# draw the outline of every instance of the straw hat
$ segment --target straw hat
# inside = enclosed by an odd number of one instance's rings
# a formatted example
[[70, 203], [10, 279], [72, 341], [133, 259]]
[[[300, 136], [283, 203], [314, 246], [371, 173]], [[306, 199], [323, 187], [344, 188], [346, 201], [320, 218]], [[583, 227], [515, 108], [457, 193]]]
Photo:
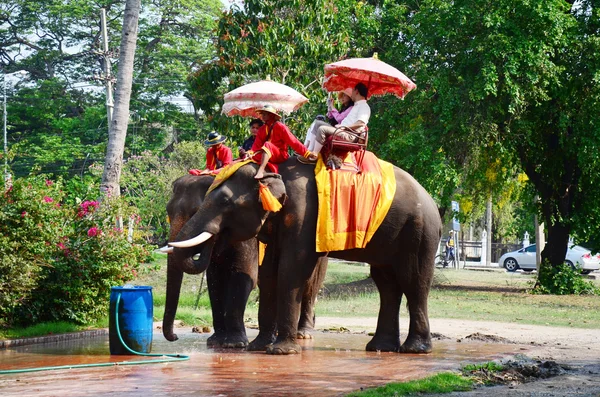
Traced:
[[269, 105], [265, 105], [264, 107], [256, 111], [258, 113], [269, 113], [275, 116], [276, 116], [277, 120], [281, 119], [281, 117], [277, 112], [277, 111], [273, 106]]
[[223, 142], [227, 139], [225, 136], [221, 135], [217, 132], [213, 131], [209, 133], [207, 139], [203, 143], [207, 146], [213, 146]]
[[345, 94], [349, 97], [352, 98], [353, 88], [347, 88], [342, 91], [339, 91]]

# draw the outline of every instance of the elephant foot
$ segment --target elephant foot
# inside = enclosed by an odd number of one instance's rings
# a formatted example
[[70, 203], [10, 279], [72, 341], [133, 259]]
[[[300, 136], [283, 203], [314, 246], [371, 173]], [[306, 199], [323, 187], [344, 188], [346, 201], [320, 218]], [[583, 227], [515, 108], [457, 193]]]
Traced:
[[178, 340], [178, 335], [172, 332], [163, 332], [164, 337], [169, 341], [173, 342]]
[[232, 335], [228, 335], [225, 339], [222, 345], [223, 348], [246, 348], [248, 345], [248, 340], [245, 334], [241, 334]]
[[372, 339], [366, 346], [366, 351], [392, 352], [398, 352], [400, 348], [400, 341], [398, 337], [380, 337], [375, 335]]
[[269, 336], [265, 336], [260, 334], [251, 342], [247, 345], [246, 350], [249, 351], [266, 351], [267, 347], [271, 345], [272, 345], [275, 340], [275, 338], [273, 335]]
[[281, 355], [300, 354], [302, 350], [300, 345], [293, 340], [282, 340], [284, 341], [277, 342], [267, 347], [266, 352], [268, 354], [277, 355]]
[[223, 347], [224, 341], [225, 343], [226, 338], [225, 334], [221, 333], [214, 333], [214, 334], [210, 336], [207, 340], [207, 347], [212, 348], [218, 348]]
[[398, 351], [401, 353], [423, 354], [430, 353], [432, 350], [431, 338], [428, 334], [428, 337], [412, 337], [409, 335]]
[[305, 328], [303, 329], [298, 329], [296, 337], [296, 339], [313, 339], [313, 334], [312, 336], [311, 331], [315, 331], [312, 329]]

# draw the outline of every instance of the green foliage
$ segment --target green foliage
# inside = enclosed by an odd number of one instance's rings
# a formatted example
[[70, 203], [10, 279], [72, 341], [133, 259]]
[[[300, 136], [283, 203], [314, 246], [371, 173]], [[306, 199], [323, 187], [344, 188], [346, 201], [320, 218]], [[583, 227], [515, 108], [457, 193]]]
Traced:
[[581, 295], [585, 294], [600, 295], [600, 288], [590, 281], [585, 279], [580, 273], [580, 270], [573, 268], [565, 263], [557, 266], [551, 266], [548, 262], [544, 262], [540, 269], [540, 273], [538, 277], [537, 283], [532, 290], [532, 293], [537, 294], [571, 295], [572, 294]]
[[0, 328], [0, 339], [12, 339], [19, 338], [34, 337], [55, 334], [59, 334], [80, 331], [85, 328], [70, 322], [59, 321], [59, 322], [40, 323], [29, 327], [17, 327], [4, 330]]
[[353, 28], [359, 25], [366, 31], [370, 26], [360, 22], [373, 15], [373, 8], [364, 2], [320, 0], [299, 1], [250, 0], [243, 2], [243, 8], [235, 4], [219, 18], [214, 46], [218, 51], [214, 60], [201, 66], [190, 79], [194, 102], [207, 116], [207, 120], [216, 128], [226, 132], [239, 142], [246, 133], [245, 121], [238, 118], [228, 118], [220, 114], [224, 93], [247, 83], [264, 79], [270, 76], [272, 80], [286, 84], [302, 93], [312, 101], [291, 117], [286, 118], [286, 122], [298, 136], [302, 135], [314, 117], [325, 110], [325, 92], [320, 88], [324, 65], [352, 54], [361, 54], [362, 47], [351, 47], [351, 39], [354, 35]]
[[399, 383], [391, 383], [384, 386], [348, 394], [348, 396], [357, 397], [404, 396], [419, 394], [438, 393], [450, 393], [456, 391], [467, 391], [473, 389], [473, 381], [460, 375], [452, 373], [441, 373], [422, 379]]
[[109, 199], [101, 203], [94, 201], [86, 201], [76, 204], [66, 199], [62, 181], [53, 182], [41, 176], [16, 179], [12, 188], [0, 196], [0, 316], [5, 324], [27, 325], [47, 321], [66, 321], [84, 324], [99, 319], [104, 315], [111, 286], [121, 284], [135, 276], [139, 263], [147, 258], [148, 253], [142, 245], [128, 242], [126, 234], [113, 226], [117, 216], [127, 217], [135, 215], [134, 210], [121, 200]]
[[[162, 244], [166, 241], [169, 228], [167, 217], [166, 207], [172, 193], [172, 183], [178, 178], [188, 173], [189, 169], [195, 168], [200, 169], [204, 168], [205, 160], [205, 148], [201, 142], [184, 142], [173, 145], [173, 151], [167, 159], [161, 155], [146, 151], [138, 156], [131, 156], [123, 166], [120, 184], [123, 191], [122, 195], [139, 210], [139, 226], [151, 243]], [[103, 163], [97, 163], [90, 167], [91, 172], [99, 178], [103, 170]]]
[[[104, 94], [90, 88], [89, 84], [78, 84], [103, 71], [104, 63], [103, 57], [89, 54], [91, 50], [99, 51], [101, 38], [99, 30], [100, 8], [106, 8], [110, 50], [118, 48], [120, 44], [124, 1], [104, 0], [99, 3], [79, 0], [42, 0], [34, 2], [22, 0], [8, 0], [0, 3], [0, 63], [3, 71], [10, 72], [21, 70], [27, 71], [26, 85], [18, 83], [14, 92], [9, 83], [8, 120], [8, 135], [12, 167], [17, 176], [26, 176], [33, 170], [59, 175], [82, 174], [90, 163], [103, 158], [106, 151], [107, 131], [107, 120]], [[132, 115], [126, 143], [125, 157], [148, 150], [157, 151], [170, 142], [196, 138], [203, 130], [198, 124], [198, 113], [187, 99], [187, 77], [193, 64], [201, 64], [212, 57], [214, 49], [211, 45], [210, 36], [222, 7], [220, 0], [158, 0], [144, 3], [140, 18], [133, 87], [130, 110]], [[116, 75], [117, 62], [113, 60], [112, 74]]]
[[484, 370], [490, 372], [496, 372], [500, 371], [504, 369], [503, 365], [499, 363], [494, 361], [489, 362], [480, 364], [468, 364], [462, 367], [462, 372], [466, 375], [470, 373]]
[[[424, 128], [441, 147], [457, 168], [466, 168], [462, 187], [477, 205], [483, 197], [501, 197], [523, 170], [541, 200], [538, 210], [549, 229], [548, 242], [558, 250], [566, 244], [569, 234], [577, 234], [581, 240], [596, 243], [600, 221], [597, 162], [600, 145], [600, 89], [597, 81], [600, 68], [600, 44], [597, 27], [600, 19], [596, 2], [585, 1], [572, 6], [561, 0], [537, 0], [528, 2], [471, 0], [460, 2], [445, 0], [427, 0], [416, 4], [410, 3], [407, 12], [397, 12], [398, 27], [404, 37], [411, 38], [392, 43], [384, 56], [405, 59], [410, 66], [408, 71], [419, 87], [419, 92], [408, 100], [414, 100], [415, 111], [423, 120]], [[565, 258], [550, 249], [544, 254], [556, 266]]]

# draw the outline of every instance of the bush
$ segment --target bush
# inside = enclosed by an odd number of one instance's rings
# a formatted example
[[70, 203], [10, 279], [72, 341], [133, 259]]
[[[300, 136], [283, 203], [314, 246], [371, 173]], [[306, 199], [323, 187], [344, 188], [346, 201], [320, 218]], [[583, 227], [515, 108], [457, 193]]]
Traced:
[[124, 217], [135, 216], [133, 208], [126, 205], [119, 199], [107, 199], [101, 203], [90, 201], [73, 204], [66, 198], [61, 181], [53, 182], [40, 176], [16, 179], [13, 187], [1, 196], [0, 206], [0, 317], [2, 325], [30, 325], [45, 321], [68, 321], [83, 324], [97, 320], [106, 314], [111, 285], [120, 285], [135, 277], [139, 263], [147, 257], [148, 253], [142, 245], [128, 242], [126, 232], [113, 226], [117, 215]]
[[[124, 164], [120, 183], [122, 190], [122, 195], [128, 199], [139, 211], [141, 229], [147, 233], [149, 243], [162, 244], [166, 243], [169, 227], [167, 217], [166, 206], [172, 194], [172, 183], [178, 178], [188, 173], [189, 169], [193, 168], [202, 169], [205, 163], [205, 149], [201, 142], [181, 142], [173, 146], [173, 151], [168, 158], [146, 151], [137, 156], [131, 156]], [[89, 168], [92, 173], [98, 177], [102, 174], [103, 166], [100, 162]]]
[[581, 295], [582, 294], [589, 294], [600, 295], [600, 289], [591, 282], [582, 277], [579, 269], [573, 269], [571, 266], [564, 263], [559, 266], [552, 266], [547, 262], [541, 267], [536, 284], [532, 291], [533, 293], [540, 294], [568, 295], [573, 294]]

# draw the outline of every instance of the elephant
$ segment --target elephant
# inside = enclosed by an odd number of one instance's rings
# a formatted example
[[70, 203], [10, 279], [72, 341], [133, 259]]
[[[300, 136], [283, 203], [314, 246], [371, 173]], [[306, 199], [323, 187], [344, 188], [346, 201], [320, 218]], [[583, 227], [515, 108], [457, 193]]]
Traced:
[[[296, 354], [302, 351], [295, 339], [304, 286], [323, 253], [316, 252], [316, 228], [318, 209], [317, 189], [313, 166], [304, 164], [292, 157], [279, 165], [279, 174], [267, 174], [258, 182], [255, 178], [258, 166], [253, 163], [245, 164], [220, 185], [208, 194], [201, 208], [169, 244], [175, 250], [202, 249], [217, 237], [225, 234], [233, 241], [242, 241], [256, 237], [263, 241], [269, 241], [263, 265], [272, 273], [261, 282], [261, 293], [259, 309], [259, 335], [247, 348], [254, 350], [265, 350], [270, 354]], [[365, 248], [329, 252], [329, 256], [345, 260], [368, 262], [371, 266], [371, 275], [380, 293], [380, 304], [376, 332], [366, 346], [366, 351], [389, 351], [405, 353], [428, 353], [432, 350], [427, 301], [433, 278], [435, 257], [442, 231], [442, 225], [437, 206], [425, 189], [407, 172], [394, 166], [396, 190], [392, 203], [383, 221]], [[263, 209], [259, 194], [259, 182], [265, 185], [282, 205], [280, 212], [271, 212]], [[399, 310], [403, 294], [406, 298], [409, 314], [409, 330], [404, 343], [400, 344]], [[273, 331], [276, 327], [279, 332], [273, 342]]]
[[[163, 321], [163, 335], [169, 342], [179, 339], [173, 331], [173, 324], [178, 304], [183, 274], [199, 274], [206, 270], [209, 296], [213, 318], [214, 334], [207, 339], [208, 347], [241, 348], [246, 347], [248, 343], [244, 323], [244, 313], [249, 294], [257, 284], [258, 268], [258, 243], [255, 238], [231, 242], [226, 234], [222, 233], [217, 240], [212, 242], [210, 253], [197, 247], [175, 251], [167, 256], [167, 287], [165, 311]], [[186, 175], [174, 181], [172, 197], [166, 207], [170, 222], [169, 240], [174, 239], [183, 227], [202, 205], [205, 195], [215, 177], [207, 175], [200, 176]], [[320, 262], [313, 276], [307, 283], [302, 304], [302, 314], [298, 323], [297, 338], [312, 338], [311, 332], [314, 328], [314, 308], [317, 295], [324, 278], [327, 264], [326, 260]], [[203, 262], [197, 259], [198, 255], [209, 260]]]

